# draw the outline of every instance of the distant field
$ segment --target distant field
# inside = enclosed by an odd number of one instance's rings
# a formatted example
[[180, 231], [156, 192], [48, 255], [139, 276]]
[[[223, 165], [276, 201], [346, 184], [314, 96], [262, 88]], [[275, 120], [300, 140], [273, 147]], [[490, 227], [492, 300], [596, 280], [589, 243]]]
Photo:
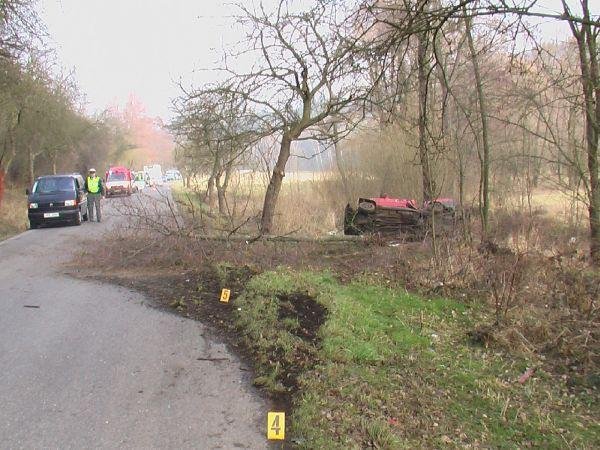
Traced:
[[581, 216], [587, 214], [586, 206], [581, 202], [562, 192], [555, 190], [537, 190], [532, 197], [532, 205], [536, 208], [543, 208], [547, 214], [562, 218], [566, 220], [575, 214]]

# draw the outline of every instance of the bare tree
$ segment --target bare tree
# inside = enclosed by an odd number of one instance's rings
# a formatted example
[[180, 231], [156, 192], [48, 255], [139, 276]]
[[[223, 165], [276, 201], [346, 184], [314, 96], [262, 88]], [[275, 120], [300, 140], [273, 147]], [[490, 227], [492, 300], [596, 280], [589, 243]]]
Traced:
[[586, 188], [588, 199], [588, 203], [590, 238], [590, 256], [596, 266], [600, 266], [600, 193], [599, 170], [600, 105], [600, 68], [598, 50], [598, 35], [600, 31], [600, 25], [591, 14], [588, 0], [581, 0], [582, 15], [578, 17], [573, 14], [566, 0], [562, 0], [564, 15], [569, 24], [572, 33], [577, 43], [581, 76], [581, 82], [584, 100], [585, 134], [587, 150], [587, 165], [589, 178], [586, 183]]
[[[239, 94], [257, 110], [259, 118], [268, 133], [278, 136], [280, 146], [264, 199], [260, 226], [262, 235], [271, 233], [277, 202], [293, 142], [299, 139], [319, 139], [323, 137], [321, 123], [329, 117], [343, 115], [352, 109], [354, 120], [362, 114], [353, 108], [367, 99], [370, 88], [367, 77], [368, 69], [360, 55], [362, 40], [368, 30], [357, 24], [355, 10], [349, 10], [340, 2], [320, 0], [309, 11], [293, 12], [287, 1], [281, 0], [275, 12], [267, 12], [261, 7], [253, 10], [240, 5], [244, 14], [241, 20], [250, 28], [248, 39], [250, 47], [249, 51], [259, 58], [257, 65], [249, 73], [241, 73], [232, 69], [227, 69], [232, 75], [228, 90]], [[350, 121], [338, 123], [337, 133], [345, 133], [351, 125]], [[329, 139], [333, 130], [329, 129], [325, 138]]]
[[490, 144], [488, 134], [488, 112], [486, 108], [486, 101], [483, 87], [483, 83], [479, 66], [478, 53], [475, 47], [472, 30], [472, 19], [469, 15], [465, 5], [464, 10], [465, 20], [464, 18], [466, 36], [475, 80], [477, 96], [478, 110], [481, 123], [481, 138], [482, 150], [480, 177], [480, 200], [479, 205], [483, 235], [486, 236], [488, 232], [488, 220], [490, 208], [490, 189], [489, 185], [490, 179]]
[[36, 0], [0, 0], [0, 58], [15, 59], [21, 58], [23, 54], [36, 50], [42, 47], [46, 33], [35, 7]]
[[230, 182], [233, 170], [250, 148], [262, 136], [254, 121], [255, 115], [248, 112], [246, 101], [224, 88], [212, 88], [191, 93], [185, 93], [177, 104], [178, 115], [170, 127], [177, 137], [186, 163], [193, 172], [205, 171], [209, 174], [205, 199], [211, 207], [214, 202], [214, 191], [216, 190], [219, 212], [223, 215], [227, 214], [226, 192]]

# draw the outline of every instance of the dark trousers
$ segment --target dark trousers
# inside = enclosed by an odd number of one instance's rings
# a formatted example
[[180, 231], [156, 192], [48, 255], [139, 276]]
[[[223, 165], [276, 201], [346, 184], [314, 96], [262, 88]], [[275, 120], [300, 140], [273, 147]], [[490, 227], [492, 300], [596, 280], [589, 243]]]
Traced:
[[92, 194], [94, 193], [88, 193], [88, 212], [89, 220], [92, 221], [94, 220], [94, 208], [95, 208], [98, 221], [99, 223], [101, 220], [101, 197], [102, 197], [100, 193]]

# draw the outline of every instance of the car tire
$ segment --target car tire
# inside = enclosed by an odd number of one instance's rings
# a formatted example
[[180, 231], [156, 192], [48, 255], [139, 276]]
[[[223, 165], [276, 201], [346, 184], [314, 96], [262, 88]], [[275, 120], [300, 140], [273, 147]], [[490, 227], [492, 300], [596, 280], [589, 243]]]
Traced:
[[76, 219], [74, 221], [74, 225], [78, 226], [81, 225], [82, 221], [82, 215], [81, 210], [79, 210]]
[[368, 201], [363, 201], [358, 204], [358, 209], [359, 211], [367, 214], [371, 214], [375, 212], [376, 208], [376, 207], [375, 203], [367, 202]]
[[36, 222], [30, 221], [29, 224], [30, 225], [30, 229], [38, 229], [40, 225], [40, 224]]

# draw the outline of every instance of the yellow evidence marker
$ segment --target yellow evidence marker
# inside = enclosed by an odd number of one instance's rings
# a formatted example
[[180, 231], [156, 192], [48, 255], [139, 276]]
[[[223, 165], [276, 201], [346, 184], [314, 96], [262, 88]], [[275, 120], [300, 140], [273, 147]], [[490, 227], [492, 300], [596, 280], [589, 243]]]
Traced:
[[222, 289], [221, 295], [220, 298], [220, 302], [227, 303], [229, 302], [230, 296], [230, 290], [228, 289]]
[[285, 436], [285, 412], [268, 412], [267, 425], [267, 438], [270, 440], [284, 440]]

